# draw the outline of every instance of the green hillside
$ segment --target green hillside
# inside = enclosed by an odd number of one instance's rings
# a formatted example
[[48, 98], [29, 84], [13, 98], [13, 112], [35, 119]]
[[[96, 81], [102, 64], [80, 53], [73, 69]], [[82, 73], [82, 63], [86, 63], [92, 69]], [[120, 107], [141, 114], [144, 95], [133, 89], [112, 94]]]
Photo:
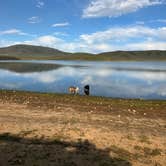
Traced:
[[142, 61], [157, 60], [159, 61], [166, 60], [166, 50], [164, 51], [155, 50], [147, 51], [123, 51], [107, 52], [98, 54], [82, 53], [71, 53], [65, 52], [52, 48], [39, 46], [27, 45], [13, 45], [15, 46], [3, 47], [5, 48], [0, 48], [0, 60], [4, 60], [13, 59], [18, 60], [16, 59], [25, 60], [27, 59], [30, 60], [76, 60], [105, 61]]

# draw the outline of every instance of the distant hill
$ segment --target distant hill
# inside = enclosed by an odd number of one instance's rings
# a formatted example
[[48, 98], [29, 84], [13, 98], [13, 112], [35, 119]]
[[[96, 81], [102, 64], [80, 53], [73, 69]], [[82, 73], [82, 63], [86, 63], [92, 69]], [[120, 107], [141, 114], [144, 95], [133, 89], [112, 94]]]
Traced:
[[155, 50], [151, 50], [149, 51], [123, 51], [109, 52], [98, 54], [98, 56], [102, 56], [109, 59], [108, 57], [109, 57], [113, 60], [141, 60], [141, 61], [144, 60], [166, 60], [166, 49], [165, 51]]
[[34, 55], [38, 56], [37, 55], [41, 56], [54, 55], [61, 55], [59, 56], [64, 55], [68, 53], [63, 52], [53, 48], [45, 47], [41, 46], [25, 45], [12, 45], [14, 46], [4, 47], [5, 48], [0, 48], [0, 55], [4, 55], [11, 56], [15, 55], [18, 56], [29, 56]]
[[155, 50], [147, 51], [123, 51], [107, 52], [98, 54], [82, 53], [71, 53], [65, 52], [52, 48], [39, 46], [27, 45], [14, 45], [8, 47], [0, 48], [0, 60], [14, 59], [18, 59], [22, 60], [26, 59], [33, 60], [31, 59], [42, 60], [48, 60], [52, 59], [57, 60], [80, 60], [109, 61], [141, 61], [160, 60], [166, 60], [166, 50], [164, 51]]

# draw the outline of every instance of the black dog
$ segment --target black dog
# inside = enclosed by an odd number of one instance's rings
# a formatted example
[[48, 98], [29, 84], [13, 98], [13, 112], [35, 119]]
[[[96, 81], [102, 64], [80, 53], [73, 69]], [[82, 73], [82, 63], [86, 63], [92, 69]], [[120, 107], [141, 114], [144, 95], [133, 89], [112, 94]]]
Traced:
[[84, 87], [84, 91], [85, 95], [90, 95], [90, 86], [89, 85], [85, 85]]

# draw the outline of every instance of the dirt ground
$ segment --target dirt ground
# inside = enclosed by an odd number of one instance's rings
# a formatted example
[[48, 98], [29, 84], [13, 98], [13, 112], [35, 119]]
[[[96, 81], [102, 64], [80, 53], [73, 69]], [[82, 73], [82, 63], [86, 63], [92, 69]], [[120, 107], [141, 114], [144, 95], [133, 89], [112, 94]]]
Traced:
[[31, 166], [166, 166], [166, 101], [127, 100], [123, 99], [113, 99], [98, 97], [75, 96], [69, 95], [45, 94], [10, 91], [0, 91], [0, 166], [20, 165]]

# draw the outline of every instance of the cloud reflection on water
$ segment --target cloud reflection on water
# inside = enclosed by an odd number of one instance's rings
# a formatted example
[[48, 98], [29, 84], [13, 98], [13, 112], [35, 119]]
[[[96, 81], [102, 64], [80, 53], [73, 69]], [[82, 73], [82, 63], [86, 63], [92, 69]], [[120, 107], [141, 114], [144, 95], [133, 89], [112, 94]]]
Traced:
[[94, 95], [115, 97], [130, 98], [147, 98], [166, 99], [166, 72], [143, 71], [139, 71], [117, 70], [106, 67], [98, 68], [93, 66], [85, 67], [80, 67], [64, 66], [57, 69], [48, 71], [28, 73], [17, 73], [5, 70], [0, 70], [0, 80], [4, 80], [0, 82], [0, 88], [11, 89], [29, 90], [34, 91], [50, 92], [67, 93], [67, 88], [72, 85], [78, 86], [82, 89], [85, 84], [90, 84], [91, 88], [91, 94]]

